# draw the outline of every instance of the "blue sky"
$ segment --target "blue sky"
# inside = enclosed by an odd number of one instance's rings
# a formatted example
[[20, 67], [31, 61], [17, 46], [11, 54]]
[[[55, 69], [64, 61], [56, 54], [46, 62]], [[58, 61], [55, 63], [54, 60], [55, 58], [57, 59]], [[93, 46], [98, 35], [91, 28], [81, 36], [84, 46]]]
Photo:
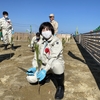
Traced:
[[63, 32], [64, 33], [74, 33], [77, 27], [78, 27], [78, 29], [79, 33], [83, 33], [88, 32], [96, 28], [100, 25], [100, 0], [0, 0], [0, 17], [2, 17], [2, 12], [4, 11], [8, 11], [9, 13], [9, 17], [12, 21], [15, 32], [26, 32], [26, 30], [30, 28], [30, 25], [32, 25], [32, 30], [36, 32], [36, 30], [37, 32], [39, 27], [42, 22], [49, 21], [49, 17], [48, 17], [50, 13], [53, 13], [55, 16], [55, 20], [58, 21], [59, 25], [59, 33]]

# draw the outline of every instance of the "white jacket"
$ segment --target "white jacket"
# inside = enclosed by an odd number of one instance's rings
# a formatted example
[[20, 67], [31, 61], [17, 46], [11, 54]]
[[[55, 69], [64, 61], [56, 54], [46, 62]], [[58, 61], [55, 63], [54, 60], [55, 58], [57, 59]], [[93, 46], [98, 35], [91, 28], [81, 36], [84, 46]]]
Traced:
[[54, 20], [50, 21], [50, 22], [54, 28], [55, 34], [59, 33], [58, 32], [58, 22]]
[[[39, 53], [39, 58], [42, 62], [44, 64], [40, 67], [46, 70], [47, 72], [51, 67], [51, 65], [54, 60], [60, 59], [62, 63], [64, 63], [63, 56], [62, 51], [63, 53], [63, 48], [62, 43], [58, 37], [54, 36], [53, 36], [47, 41], [42, 38], [40, 41], [39, 47], [40, 55]], [[35, 55], [32, 62], [33, 67], [37, 67], [36, 53]], [[46, 52], [47, 50], [47, 54]]]
[[1, 19], [0, 17], [0, 28], [7, 30], [12, 30], [12, 24], [10, 19], [9, 18], [5, 19], [3, 16]]
[[[40, 43], [40, 39], [38, 42], [37, 39], [36, 35], [32, 38], [31, 43], [31, 47], [35, 47], [34, 46], [35, 43], [39, 44]], [[40, 37], [41, 39], [41, 36]]]

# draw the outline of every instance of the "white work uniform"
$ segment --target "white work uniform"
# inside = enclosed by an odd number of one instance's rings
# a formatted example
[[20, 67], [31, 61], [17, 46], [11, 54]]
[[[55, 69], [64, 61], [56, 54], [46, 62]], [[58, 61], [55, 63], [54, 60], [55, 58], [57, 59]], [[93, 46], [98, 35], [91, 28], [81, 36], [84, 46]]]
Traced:
[[[41, 40], [37, 40], [37, 38], [38, 37], [34, 36], [31, 41], [31, 43], [30, 47], [34, 47], [35, 42], [36, 43], [39, 44], [40, 42], [39, 41]], [[41, 38], [41, 37], [40, 36], [40, 38]]]
[[8, 17], [6, 20], [3, 16], [0, 20], [0, 28], [2, 28], [2, 30], [3, 40], [4, 44], [11, 44], [12, 30], [12, 28], [13, 30], [11, 21]]
[[[62, 55], [63, 50], [62, 43], [58, 37], [54, 36], [53, 36], [47, 41], [42, 39], [42, 40], [39, 46], [40, 54], [39, 53], [39, 58], [42, 62], [43, 63], [41, 67], [42, 70], [42, 68], [47, 71], [52, 70], [53, 73], [56, 74], [60, 74], [64, 73], [64, 66], [63, 53]], [[34, 76], [28, 76], [26, 77], [29, 82], [32, 83], [38, 82], [37, 81], [36, 75]], [[36, 54], [32, 62], [33, 67], [37, 67], [37, 65]]]
[[33, 47], [34, 45], [34, 43], [38, 42], [36, 40], [36, 36], [34, 36], [31, 41], [30, 47]]
[[54, 28], [54, 33], [57, 34], [58, 32], [58, 22], [54, 20], [50, 21], [50, 22]]

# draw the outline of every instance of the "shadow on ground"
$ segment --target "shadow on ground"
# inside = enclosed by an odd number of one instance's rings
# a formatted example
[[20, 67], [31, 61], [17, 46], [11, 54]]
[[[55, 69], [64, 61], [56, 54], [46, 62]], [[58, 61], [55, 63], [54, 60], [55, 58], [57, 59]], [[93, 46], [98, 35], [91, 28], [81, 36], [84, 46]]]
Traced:
[[14, 49], [20, 48], [22, 46], [20, 45], [16, 46], [14, 46]]
[[78, 47], [81, 53], [85, 60], [85, 61], [91, 72], [94, 77], [95, 80], [100, 91], [100, 66], [88, 52], [79, 44], [77, 44]]
[[[15, 51], [16, 49], [21, 47], [21, 45], [17, 45], [19, 46], [14, 46]], [[9, 49], [11, 49], [11, 47], [6, 48]]]
[[84, 61], [83, 59], [82, 61], [82, 59], [78, 57], [70, 51], [69, 50], [68, 55], [74, 59], [76, 59], [86, 64]]
[[3, 54], [1, 55], [0, 53], [0, 62], [2, 62], [4, 60], [8, 60], [15, 55], [13, 54], [15, 53], [10, 53], [8, 54]]
[[0, 48], [4, 47], [4, 44], [0, 44]]
[[[14, 46], [15, 51], [16, 49], [21, 47], [21, 45], [17, 45], [19, 46]], [[0, 44], [0, 48], [3, 48], [4, 46], [4, 44]], [[11, 47], [6, 48], [9, 49], [11, 49]], [[9, 43], [8, 47], [10, 45]]]

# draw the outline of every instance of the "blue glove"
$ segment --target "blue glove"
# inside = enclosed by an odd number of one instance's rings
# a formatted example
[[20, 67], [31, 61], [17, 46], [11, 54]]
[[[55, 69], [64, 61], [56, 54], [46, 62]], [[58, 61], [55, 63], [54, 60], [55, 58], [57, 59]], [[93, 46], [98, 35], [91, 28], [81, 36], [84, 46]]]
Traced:
[[36, 70], [36, 67], [31, 67], [31, 69], [30, 67], [26, 73], [27, 75], [32, 76], [33, 76]]
[[40, 81], [41, 81], [45, 78], [46, 74], [46, 70], [43, 69], [37, 73], [37, 77], [39, 80]]

